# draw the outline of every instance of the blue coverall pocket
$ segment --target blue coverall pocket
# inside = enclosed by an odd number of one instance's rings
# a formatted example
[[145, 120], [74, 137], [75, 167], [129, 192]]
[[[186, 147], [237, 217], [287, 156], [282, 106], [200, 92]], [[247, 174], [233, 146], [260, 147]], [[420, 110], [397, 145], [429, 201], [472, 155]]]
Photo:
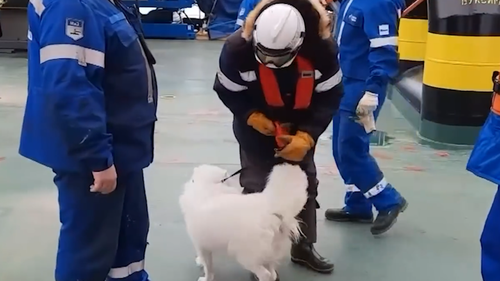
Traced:
[[129, 23], [126, 19], [123, 14], [118, 14], [110, 17], [111, 27], [111, 32], [118, 37], [123, 46], [128, 47], [139, 38], [133, 27]]

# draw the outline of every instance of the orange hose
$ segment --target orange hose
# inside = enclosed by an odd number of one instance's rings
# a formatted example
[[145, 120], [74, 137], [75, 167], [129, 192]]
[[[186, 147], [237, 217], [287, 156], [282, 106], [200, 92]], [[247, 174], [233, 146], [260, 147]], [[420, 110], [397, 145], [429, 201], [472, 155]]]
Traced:
[[412, 11], [418, 6], [426, 0], [417, 0], [409, 6], [403, 11], [402, 16], [403, 17], [405, 16]]

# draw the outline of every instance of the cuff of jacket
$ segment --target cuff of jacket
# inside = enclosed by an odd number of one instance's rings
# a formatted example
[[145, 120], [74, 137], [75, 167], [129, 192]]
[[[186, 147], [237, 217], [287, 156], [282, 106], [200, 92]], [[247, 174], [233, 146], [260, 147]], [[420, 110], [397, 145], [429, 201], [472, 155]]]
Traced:
[[98, 157], [90, 158], [83, 160], [85, 166], [93, 172], [100, 172], [106, 170], [112, 166], [114, 165], [113, 157], [112, 156], [110, 152], [109, 155], [105, 157]]
[[383, 87], [382, 86], [375, 83], [371, 83], [366, 85], [365, 92], [370, 92], [377, 95], [381, 92]]
[[313, 147], [318, 141], [318, 140], [322, 133], [317, 133], [321, 130], [320, 129], [316, 129], [308, 126], [299, 126], [297, 129], [297, 135], [300, 131], [302, 133], [306, 133], [311, 139], [313, 142]]
[[242, 117], [245, 119], [242, 119], [246, 122], [247, 122], [251, 115], [256, 112], [260, 112], [259, 111], [255, 109], [251, 109], [249, 110], [248, 110], [244, 113]]
[[389, 81], [389, 79], [384, 75], [372, 75], [366, 80], [366, 84], [365, 91], [366, 91], [379, 95], [383, 89], [385, 89]]

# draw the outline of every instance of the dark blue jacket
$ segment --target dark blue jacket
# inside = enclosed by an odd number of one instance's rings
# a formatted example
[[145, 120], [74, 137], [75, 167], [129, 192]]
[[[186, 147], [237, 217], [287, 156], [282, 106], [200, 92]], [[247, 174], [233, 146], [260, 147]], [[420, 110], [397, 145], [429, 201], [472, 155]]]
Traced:
[[28, 96], [21, 136], [20, 154], [52, 169], [84, 172], [104, 170], [114, 164], [119, 172], [147, 167], [153, 160], [153, 137], [157, 106], [157, 86], [153, 65], [154, 59], [144, 42], [137, 13], [119, 3], [106, 0], [45, 0], [41, 1], [30, 1], [28, 8], [29, 31], [28, 36]]
[[307, 109], [294, 109], [296, 83], [299, 75], [295, 63], [284, 69], [273, 69], [285, 107], [272, 107], [266, 103], [259, 79], [259, 64], [255, 58], [252, 42], [248, 42], [241, 37], [241, 29], [232, 34], [226, 41], [221, 52], [219, 62], [219, 70], [215, 78], [214, 89], [221, 100], [234, 115], [233, 129], [236, 137], [242, 148], [249, 152], [266, 155], [274, 155], [275, 141], [273, 137], [264, 136], [247, 124], [247, 119], [251, 113], [258, 111], [263, 113], [269, 118], [274, 121], [293, 124], [293, 131], [300, 130], [308, 133], [316, 141], [328, 126], [338, 108], [342, 94], [341, 74], [337, 60], [337, 47], [333, 40], [322, 40], [315, 42], [313, 48], [301, 48], [311, 52], [300, 52], [299, 55], [311, 62], [315, 69], [314, 74], [315, 79], [314, 90], [310, 105]]

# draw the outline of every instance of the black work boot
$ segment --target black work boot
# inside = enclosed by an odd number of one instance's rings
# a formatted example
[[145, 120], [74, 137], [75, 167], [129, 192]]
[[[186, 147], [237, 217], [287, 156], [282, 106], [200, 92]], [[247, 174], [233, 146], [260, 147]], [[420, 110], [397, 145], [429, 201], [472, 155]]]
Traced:
[[382, 234], [386, 232], [395, 224], [400, 213], [404, 212], [409, 204], [403, 196], [400, 203], [391, 209], [384, 211], [379, 212], [371, 229], [371, 233], [374, 235], [378, 235]]
[[325, 213], [325, 217], [327, 220], [339, 222], [346, 222], [367, 223], [373, 223], [373, 214], [367, 215], [362, 215], [352, 214], [346, 211], [345, 206], [344, 208], [338, 209], [327, 209]]
[[291, 255], [291, 261], [296, 264], [303, 266], [309, 269], [319, 273], [331, 273], [334, 268], [334, 264], [325, 258], [321, 257], [316, 251], [312, 243], [301, 242], [292, 246]]

